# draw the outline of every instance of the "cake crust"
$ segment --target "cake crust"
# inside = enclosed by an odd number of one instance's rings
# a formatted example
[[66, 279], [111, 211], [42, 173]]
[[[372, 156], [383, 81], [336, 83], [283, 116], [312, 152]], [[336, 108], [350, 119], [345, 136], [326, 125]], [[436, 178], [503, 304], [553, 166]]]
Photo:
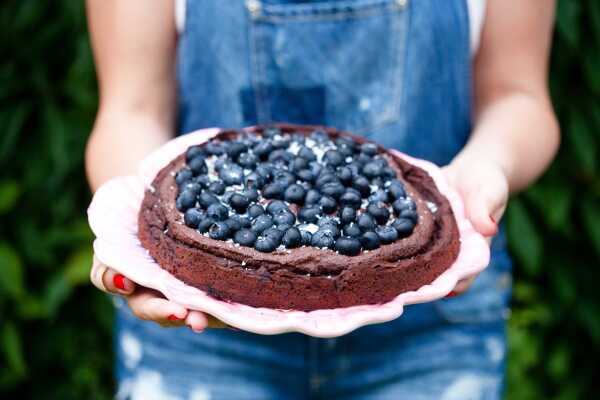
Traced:
[[[417, 205], [419, 221], [411, 235], [395, 242], [354, 256], [341, 255], [333, 250], [310, 247], [277, 250], [271, 253], [262, 253], [250, 247], [239, 246], [231, 242], [214, 240], [183, 224], [183, 215], [174, 207], [178, 190], [173, 173], [185, 165], [185, 154], [180, 155], [160, 171], [145, 194], [138, 218], [138, 234], [142, 244], [161, 267], [187, 284], [199, 288], [217, 299], [245, 304], [249, 306], [308, 311], [388, 302], [400, 294], [430, 283], [454, 262], [460, 249], [458, 230], [449, 202], [437, 189], [431, 177], [423, 170], [380, 148]], [[365, 138], [323, 127], [284, 125], [276, 125], [284, 132], [308, 134], [317, 128], [325, 130], [331, 137], [346, 136], [360, 144], [368, 142]], [[231, 139], [240, 134], [237, 130], [223, 130], [215, 139]], [[260, 132], [262, 127], [255, 127], [248, 131]]]

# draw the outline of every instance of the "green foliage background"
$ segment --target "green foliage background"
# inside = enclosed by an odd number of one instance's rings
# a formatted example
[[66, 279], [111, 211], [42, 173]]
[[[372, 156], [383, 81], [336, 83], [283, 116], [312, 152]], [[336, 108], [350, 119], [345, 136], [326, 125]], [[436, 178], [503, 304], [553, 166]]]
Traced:
[[[108, 299], [88, 284], [92, 236], [87, 226], [85, 210], [90, 199], [83, 170], [83, 152], [97, 104], [94, 70], [86, 30], [83, 2], [68, 0], [45, 2], [26, 0], [5, 0], [0, 7], [0, 237], [0, 397], [57, 399], [110, 398], [113, 392], [111, 346], [112, 310]], [[600, 297], [596, 288], [600, 281], [600, 145], [600, 1], [560, 0], [552, 58], [551, 91], [564, 136], [559, 156], [545, 176], [528, 191], [513, 200], [506, 216], [510, 243], [515, 260], [514, 308], [509, 326], [510, 353], [507, 399], [592, 399], [600, 374], [597, 364], [600, 354]]]

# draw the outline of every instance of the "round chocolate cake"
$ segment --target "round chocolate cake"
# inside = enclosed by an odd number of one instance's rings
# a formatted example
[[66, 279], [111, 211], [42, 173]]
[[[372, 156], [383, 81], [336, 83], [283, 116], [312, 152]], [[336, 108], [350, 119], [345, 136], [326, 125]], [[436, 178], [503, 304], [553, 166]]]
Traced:
[[457, 225], [449, 203], [438, 190], [428, 173], [364, 138], [330, 128], [279, 124], [274, 126], [222, 131], [208, 142], [189, 148], [160, 171], [146, 192], [139, 215], [139, 239], [160, 266], [187, 284], [198, 288], [218, 299], [252, 306], [305, 311], [384, 303], [403, 293], [430, 283], [453, 263], [460, 249]]

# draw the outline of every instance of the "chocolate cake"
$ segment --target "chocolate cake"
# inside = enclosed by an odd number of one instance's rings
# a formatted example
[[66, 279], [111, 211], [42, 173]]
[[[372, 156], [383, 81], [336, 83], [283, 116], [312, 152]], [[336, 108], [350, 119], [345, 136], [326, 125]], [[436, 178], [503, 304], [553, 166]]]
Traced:
[[453, 263], [460, 249], [457, 225], [449, 203], [426, 172], [362, 137], [324, 127], [279, 125], [222, 131], [210, 141], [189, 148], [160, 171], [145, 194], [139, 215], [139, 239], [160, 266], [184, 282], [201, 290], [218, 299], [259, 307], [305, 311], [384, 303], [403, 293], [430, 283]]

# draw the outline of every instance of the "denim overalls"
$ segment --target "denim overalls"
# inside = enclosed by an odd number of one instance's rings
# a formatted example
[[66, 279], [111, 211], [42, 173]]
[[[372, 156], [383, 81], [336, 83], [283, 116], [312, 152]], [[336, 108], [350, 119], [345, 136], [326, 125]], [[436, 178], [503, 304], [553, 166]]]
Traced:
[[[179, 92], [179, 132], [187, 132], [207, 126], [239, 127], [275, 121], [328, 125], [358, 133], [382, 144], [445, 166], [464, 145], [471, 130], [471, 64], [468, 16], [465, 0], [221, 0], [187, 0], [185, 29], [179, 37], [178, 62]], [[317, 339], [297, 334], [262, 336], [230, 330], [210, 330], [198, 335], [187, 329], [164, 329], [155, 324], [136, 320], [125, 306], [119, 306], [116, 340], [119, 391], [116, 398], [147, 399], [420, 399], [496, 399], [501, 397], [506, 346], [504, 330], [510, 287], [510, 265], [503, 233], [492, 244], [492, 263], [465, 295], [436, 302], [406, 307], [403, 317], [389, 323], [365, 327], [338, 339]]]

